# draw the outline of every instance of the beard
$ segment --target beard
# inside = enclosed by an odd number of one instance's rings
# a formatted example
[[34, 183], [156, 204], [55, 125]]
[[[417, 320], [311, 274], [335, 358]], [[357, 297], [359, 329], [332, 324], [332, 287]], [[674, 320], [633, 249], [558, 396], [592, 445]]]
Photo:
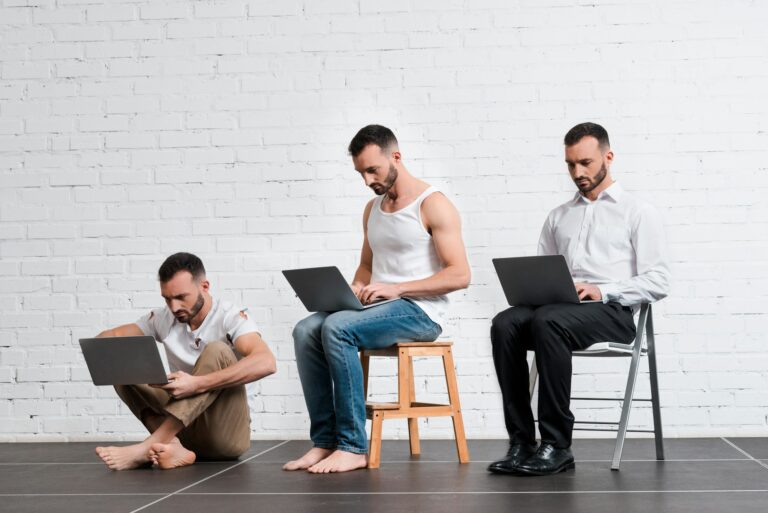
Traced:
[[375, 183], [370, 186], [376, 195], [380, 196], [386, 194], [393, 186], [398, 176], [398, 172], [394, 165], [390, 165], [388, 173], [383, 184]]
[[607, 169], [604, 163], [603, 163], [600, 170], [595, 177], [591, 179], [587, 177], [582, 177], [577, 180], [574, 180], [579, 190], [583, 195], [593, 190], [600, 185], [607, 175]]
[[204, 305], [205, 301], [203, 294], [200, 293], [195, 303], [189, 311], [185, 310], [179, 310], [174, 313], [176, 320], [183, 323], [188, 323], [200, 312]]

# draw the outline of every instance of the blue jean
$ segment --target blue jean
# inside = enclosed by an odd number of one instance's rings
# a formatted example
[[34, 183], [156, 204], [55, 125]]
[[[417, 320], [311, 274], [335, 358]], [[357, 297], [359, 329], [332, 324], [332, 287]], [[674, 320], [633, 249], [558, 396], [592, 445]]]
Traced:
[[388, 347], [400, 341], [434, 341], [441, 333], [441, 327], [430, 319], [418, 306], [406, 299], [401, 299], [361, 311], [318, 312], [300, 321], [293, 330], [293, 335], [298, 369], [311, 422], [310, 437], [315, 447], [337, 449], [358, 454], [366, 454], [368, 445], [365, 427], [366, 416], [362, 369], [358, 353], [360, 349], [375, 349]]

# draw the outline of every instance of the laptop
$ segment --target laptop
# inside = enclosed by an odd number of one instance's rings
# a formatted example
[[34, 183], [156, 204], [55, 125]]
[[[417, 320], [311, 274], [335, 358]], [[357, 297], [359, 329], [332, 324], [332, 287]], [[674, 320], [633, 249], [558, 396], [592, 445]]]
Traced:
[[130, 337], [88, 338], [79, 340], [82, 351], [93, 382], [96, 385], [168, 384], [167, 373], [160, 355], [154, 338], [150, 336], [132, 336]]
[[281, 271], [307, 310], [311, 312], [333, 312], [345, 310], [363, 310], [391, 302], [396, 299], [381, 300], [365, 305], [358, 298], [337, 267], [336, 266], [322, 267], [287, 270]]
[[560, 255], [501, 258], [493, 259], [493, 263], [500, 281], [507, 300], [510, 306], [540, 306], [550, 304], [563, 303], [580, 304], [602, 302], [601, 300], [586, 300], [580, 301], [566, 262], [564, 256]]

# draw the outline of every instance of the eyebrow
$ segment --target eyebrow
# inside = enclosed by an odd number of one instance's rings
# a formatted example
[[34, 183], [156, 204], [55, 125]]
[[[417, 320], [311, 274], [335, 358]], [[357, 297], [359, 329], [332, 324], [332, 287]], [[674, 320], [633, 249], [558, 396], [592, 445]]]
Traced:
[[568, 159], [565, 159], [565, 162], [569, 164], [572, 164], [576, 162], [585, 163], [583, 162], [593, 161], [593, 159], [591, 158], [582, 158], [584, 159], [579, 159], [572, 161]]
[[175, 296], [166, 296], [161, 294], [162, 297], [167, 300], [170, 299], [182, 299], [190, 294], [186, 293], [183, 293]]

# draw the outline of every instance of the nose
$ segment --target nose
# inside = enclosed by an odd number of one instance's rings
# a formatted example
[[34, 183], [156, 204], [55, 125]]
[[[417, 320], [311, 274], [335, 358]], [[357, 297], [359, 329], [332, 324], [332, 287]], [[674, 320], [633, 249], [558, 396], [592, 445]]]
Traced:
[[586, 166], [576, 165], [574, 169], [574, 174], [573, 172], [574, 179], [583, 178], [587, 177], [587, 170]]

